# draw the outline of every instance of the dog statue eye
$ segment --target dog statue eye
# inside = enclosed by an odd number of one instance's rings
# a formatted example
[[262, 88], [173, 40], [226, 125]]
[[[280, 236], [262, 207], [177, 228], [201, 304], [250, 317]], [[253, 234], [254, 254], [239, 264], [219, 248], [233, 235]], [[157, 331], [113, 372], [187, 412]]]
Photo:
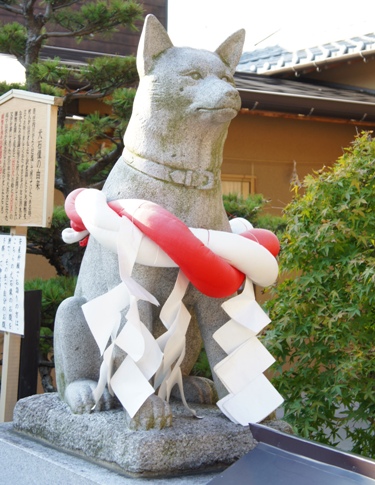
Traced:
[[229, 83], [232, 84], [234, 83], [233, 79], [231, 77], [224, 75], [221, 79], [224, 81]]
[[195, 80], [199, 80], [202, 79], [202, 75], [199, 72], [195, 71], [194, 72], [190, 72], [188, 75], [193, 79]]

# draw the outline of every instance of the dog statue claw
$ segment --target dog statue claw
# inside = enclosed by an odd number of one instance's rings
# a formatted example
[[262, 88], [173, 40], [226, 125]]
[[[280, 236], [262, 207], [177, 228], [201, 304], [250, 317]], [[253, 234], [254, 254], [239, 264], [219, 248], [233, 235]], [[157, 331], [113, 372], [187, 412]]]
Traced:
[[138, 430], [161, 429], [172, 426], [172, 412], [169, 403], [155, 395], [151, 395], [141, 407], [133, 418], [130, 418], [129, 414], [125, 411], [126, 421], [128, 425], [128, 428], [135, 431]]

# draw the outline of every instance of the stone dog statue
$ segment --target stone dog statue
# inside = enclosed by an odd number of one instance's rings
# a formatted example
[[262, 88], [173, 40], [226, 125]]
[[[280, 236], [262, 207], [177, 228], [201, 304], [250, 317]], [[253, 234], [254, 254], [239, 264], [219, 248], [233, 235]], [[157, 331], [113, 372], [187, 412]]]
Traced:
[[[144, 199], [157, 203], [179, 218], [189, 227], [231, 231], [223, 206], [220, 179], [223, 147], [229, 124], [240, 110], [240, 97], [234, 85], [233, 75], [241, 55], [245, 32], [241, 30], [231, 36], [214, 52], [189, 48], [174, 47], [165, 30], [155, 17], [149, 15], [146, 19], [137, 54], [137, 66], [140, 82], [134, 103], [133, 113], [124, 137], [125, 150], [108, 177], [103, 190], [108, 201], [120, 199]], [[107, 409], [118, 405], [118, 401], [106, 389], [97, 403], [93, 396], [100, 374], [101, 358], [99, 349], [87, 324], [82, 309], [83, 304], [107, 292], [120, 283], [117, 255], [100, 246], [94, 238], [90, 237], [79, 275], [75, 295], [62, 303], [56, 315], [55, 332], [55, 357], [58, 392], [74, 413], [90, 412], [96, 403], [96, 410]], [[187, 398], [207, 403], [215, 399], [212, 384], [203, 379], [188, 377], [200, 351], [203, 340], [211, 368], [227, 355], [211, 336], [229, 319], [221, 307], [223, 299], [206, 297], [190, 285], [183, 301], [193, 317], [186, 335], [186, 354], [181, 366]], [[153, 294], [162, 306], [174, 287], [178, 270], [171, 268], [148, 267], [135, 263], [132, 275], [136, 281]], [[159, 396], [151, 395], [130, 422], [135, 428], [150, 427], [160, 428], [171, 424], [171, 413], [168, 405]], [[160, 308], [145, 301], [139, 301], [140, 319], [156, 337], [164, 331], [159, 318]], [[216, 392], [222, 398], [227, 392], [222, 383], [214, 376]], [[116, 361], [120, 362], [125, 355], [117, 348]]]

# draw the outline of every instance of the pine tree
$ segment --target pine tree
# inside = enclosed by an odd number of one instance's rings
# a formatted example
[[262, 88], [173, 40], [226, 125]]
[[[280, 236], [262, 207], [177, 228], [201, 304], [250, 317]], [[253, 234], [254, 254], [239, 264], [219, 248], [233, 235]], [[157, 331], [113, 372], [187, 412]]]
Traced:
[[[0, 10], [10, 11], [18, 21], [0, 24], [0, 52], [13, 55], [26, 69], [26, 82], [24, 90], [63, 97], [63, 106], [59, 109], [57, 142], [55, 187], [66, 196], [74, 189], [80, 187], [101, 187], [107, 175], [123, 149], [122, 137], [131, 113], [137, 79], [138, 80], [134, 56], [122, 57], [108, 56], [98, 57], [79, 68], [63, 64], [58, 58], [41, 60], [41, 49], [53, 39], [75, 38], [78, 42], [98, 35], [104, 38], [120, 28], [136, 29], [136, 22], [144, 17], [142, 6], [134, 0], [114, 0], [85, 2], [72, 0], [0, 0]], [[34, 229], [29, 232], [29, 252], [46, 256], [55, 267], [59, 274], [71, 274], [77, 272], [79, 259], [61, 246], [59, 234], [50, 234], [46, 231], [59, 232], [67, 222], [59, 210], [59, 218], [55, 220], [52, 229]], [[108, 105], [106, 116], [96, 112], [75, 123], [71, 118], [73, 104], [82, 99], [101, 101]], [[1, 83], [1, 94], [16, 86], [7, 86]]]

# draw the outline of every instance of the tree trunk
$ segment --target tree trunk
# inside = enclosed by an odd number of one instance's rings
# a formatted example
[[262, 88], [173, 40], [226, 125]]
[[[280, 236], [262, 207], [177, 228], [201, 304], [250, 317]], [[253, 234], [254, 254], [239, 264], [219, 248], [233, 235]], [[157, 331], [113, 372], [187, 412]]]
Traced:
[[34, 2], [27, 2], [25, 1], [23, 5], [24, 9], [24, 15], [26, 27], [28, 33], [27, 38], [25, 54], [26, 84], [27, 90], [38, 93], [41, 92], [40, 82], [34, 81], [30, 72], [31, 64], [39, 62], [39, 56], [43, 41], [43, 37], [41, 33], [46, 20], [43, 15], [34, 15]]

